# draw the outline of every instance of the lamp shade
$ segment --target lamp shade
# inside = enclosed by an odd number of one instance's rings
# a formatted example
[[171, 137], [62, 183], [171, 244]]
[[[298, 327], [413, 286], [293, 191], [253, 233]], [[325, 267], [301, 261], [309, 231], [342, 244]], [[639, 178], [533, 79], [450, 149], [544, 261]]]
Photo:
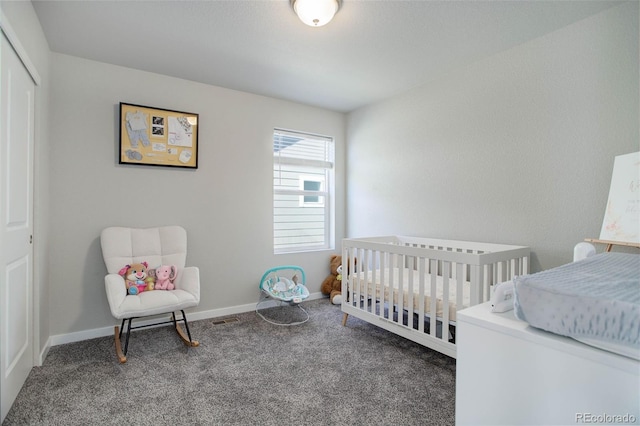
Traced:
[[301, 21], [307, 25], [315, 27], [323, 26], [324, 25], [331, 21], [340, 6], [340, 0], [291, 0], [291, 3], [295, 12]]

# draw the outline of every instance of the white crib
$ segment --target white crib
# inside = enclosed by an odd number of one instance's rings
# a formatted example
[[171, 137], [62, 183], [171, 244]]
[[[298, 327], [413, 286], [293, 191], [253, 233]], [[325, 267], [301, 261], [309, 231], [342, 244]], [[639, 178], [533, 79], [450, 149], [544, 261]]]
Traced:
[[530, 247], [400, 236], [343, 239], [342, 309], [344, 326], [349, 314], [452, 357], [456, 358], [455, 334], [456, 314], [457, 310], [485, 302], [490, 298], [492, 286], [529, 272]]

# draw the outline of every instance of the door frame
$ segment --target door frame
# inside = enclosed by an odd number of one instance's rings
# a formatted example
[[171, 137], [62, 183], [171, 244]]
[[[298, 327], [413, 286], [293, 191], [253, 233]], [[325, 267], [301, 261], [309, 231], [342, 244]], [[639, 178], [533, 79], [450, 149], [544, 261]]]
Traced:
[[[35, 110], [34, 113], [37, 114], [37, 93], [42, 84], [42, 79], [15, 31], [3, 11], [0, 8], [0, 30], [14, 50], [34, 83], [35, 87], [34, 106]], [[40, 337], [39, 333], [40, 309], [40, 293], [39, 288], [36, 284], [36, 272], [39, 261], [34, 245], [32, 254], [33, 260], [31, 267], [32, 295], [31, 317], [32, 349], [32, 367], [41, 365], [43, 361], [40, 351]], [[35, 154], [32, 160], [32, 197], [35, 197], [35, 189], [36, 184], [35, 179]], [[31, 219], [33, 226], [32, 232], [35, 238], [35, 207], [32, 207], [31, 213]], [[38, 133], [35, 131], [37, 119], [34, 114], [34, 151], [35, 153]], [[30, 205], [35, 206], [33, 198]]]
[[42, 82], [41, 78], [36, 68], [28, 55], [26, 50], [20, 42], [16, 32], [15, 32], [10, 24], [8, 19], [2, 10], [0, 10], [0, 28], [5, 35], [5, 36], [14, 49], [36, 85], [36, 87], [41, 86]]

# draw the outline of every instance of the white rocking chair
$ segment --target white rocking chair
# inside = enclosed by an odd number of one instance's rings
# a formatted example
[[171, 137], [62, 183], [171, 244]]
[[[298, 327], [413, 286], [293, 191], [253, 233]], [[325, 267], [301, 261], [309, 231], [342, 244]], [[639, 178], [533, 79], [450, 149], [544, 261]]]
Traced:
[[[120, 362], [125, 364], [131, 330], [163, 324], [173, 324], [178, 334], [187, 346], [194, 347], [199, 346], [199, 342], [192, 339], [184, 310], [199, 305], [200, 295], [199, 269], [195, 267], [185, 267], [187, 247], [187, 235], [185, 229], [179, 226], [168, 226], [152, 228], [138, 228], [110, 227], [103, 230], [101, 234], [101, 247], [108, 273], [105, 277], [106, 294], [112, 315], [123, 322], [119, 328], [115, 325], [114, 332], [116, 353]], [[128, 293], [124, 277], [119, 274], [124, 265], [147, 262], [151, 268], [163, 265], [176, 265], [178, 270], [174, 290], [158, 290], [146, 291], [133, 295]], [[171, 320], [131, 327], [134, 319], [171, 313]], [[128, 321], [124, 351], [121, 345], [121, 336]], [[176, 311], [181, 311], [182, 318], [176, 318]], [[186, 334], [178, 323], [183, 321]]]

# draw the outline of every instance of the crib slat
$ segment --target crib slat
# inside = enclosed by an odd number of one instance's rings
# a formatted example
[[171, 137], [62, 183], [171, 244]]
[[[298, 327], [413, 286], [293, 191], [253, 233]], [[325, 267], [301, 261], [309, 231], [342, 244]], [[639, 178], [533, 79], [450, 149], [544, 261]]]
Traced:
[[[355, 262], [350, 260], [351, 266], [355, 268], [351, 277], [352, 284], [350, 288], [351, 296], [351, 305], [355, 305], [356, 302], [359, 296], [359, 291], [360, 281], [359, 274], [357, 269], [358, 267]], [[357, 252], [357, 248], [353, 248], [351, 251], [351, 258], [355, 259]]]
[[[418, 262], [419, 282], [419, 300], [424, 302], [425, 288], [425, 278], [427, 275], [425, 268], [426, 260], [425, 258], [420, 257]], [[419, 303], [419, 307], [418, 330], [420, 333], [424, 333], [424, 328], [425, 308], [424, 303]]]
[[[358, 282], [356, 286], [357, 290], [355, 297], [355, 302], [356, 306], [360, 307], [362, 291], [362, 286], [367, 284], [365, 283], [367, 282], [363, 282], [361, 274], [357, 274], [358, 280]], [[356, 249], [355, 256], [356, 260], [358, 258], [362, 258], [363, 253], [364, 249]], [[359, 267], [364, 269], [365, 265], [364, 264]]]
[[392, 257], [394, 257], [389, 253], [385, 253], [385, 267], [384, 271], [382, 275], [383, 277], [382, 284], [387, 290], [386, 297], [387, 295], [387, 301], [386, 305], [387, 309], [387, 313], [386, 315], [387, 319], [393, 320], [393, 311], [394, 297], [393, 292], [389, 290], [392, 288], [393, 282], [390, 276], [390, 272], [393, 267]]
[[[371, 267], [366, 267], [364, 273], [364, 277], [363, 290], [361, 302], [365, 311], [369, 311], [369, 299], [375, 297], [375, 293], [372, 293], [373, 289], [369, 286], [371, 271]], [[370, 249], [365, 249], [362, 253], [362, 258], [361, 258], [363, 265], [369, 265], [370, 259]]]
[[397, 289], [398, 287], [397, 306], [397, 324], [404, 324], [403, 316], [404, 317], [403, 313], [404, 303], [403, 305], [404, 293], [404, 255], [397, 255], [395, 261], [396, 259], [395, 267], [397, 268], [398, 272]]
[[479, 304], [481, 299], [480, 294], [482, 287], [482, 275], [479, 270], [479, 265], [471, 265], [471, 277], [470, 300], [470, 305], [473, 306]]
[[376, 262], [377, 250], [369, 250], [368, 260], [367, 260], [369, 267], [367, 282], [372, 284], [367, 284], [368, 292], [370, 299], [370, 311], [372, 314], [376, 314], [377, 304], [376, 285], [375, 287], [376, 279], [376, 275], [377, 269]]
[[377, 265], [371, 265], [376, 271], [377, 277], [379, 281], [373, 281], [376, 283], [380, 282], [380, 294], [379, 311], [378, 315], [384, 319], [384, 305], [385, 301], [384, 288], [384, 269], [386, 268], [386, 264], [385, 260], [386, 254], [379, 250], [377, 259], [378, 263], [378, 268], [374, 267]]
[[450, 268], [451, 268], [450, 262], [443, 262], [442, 280], [443, 284], [442, 313], [442, 340], [447, 341], [449, 340], [449, 329], [448, 325], [449, 321], [449, 281], [451, 272]]
[[498, 262], [498, 278], [497, 278], [499, 283], [506, 281], [505, 273], [504, 268], [504, 262]]
[[484, 281], [482, 299], [483, 302], [490, 299], [490, 286], [493, 282], [493, 264], [485, 265]]
[[[347, 274], [343, 274], [342, 279], [341, 289], [341, 293], [343, 296], [343, 304], [350, 302], [350, 293], [352, 286], [349, 286], [348, 281], [351, 277]], [[342, 253], [343, 259], [348, 259], [349, 252], [348, 247], [343, 246]]]
[[437, 320], [436, 316], [437, 312], [437, 279], [438, 263], [436, 259], [430, 259], [430, 267], [431, 271], [430, 278], [430, 305], [429, 309], [430, 321], [430, 335], [435, 337], [437, 332]]
[[459, 309], [464, 306], [464, 287], [465, 283], [463, 275], [463, 264], [459, 263], [456, 263], [456, 305]]
[[407, 312], [407, 321], [406, 325], [413, 328], [414, 304], [414, 282], [415, 258], [409, 255], [406, 260], [407, 261], [408, 285], [406, 306]]

